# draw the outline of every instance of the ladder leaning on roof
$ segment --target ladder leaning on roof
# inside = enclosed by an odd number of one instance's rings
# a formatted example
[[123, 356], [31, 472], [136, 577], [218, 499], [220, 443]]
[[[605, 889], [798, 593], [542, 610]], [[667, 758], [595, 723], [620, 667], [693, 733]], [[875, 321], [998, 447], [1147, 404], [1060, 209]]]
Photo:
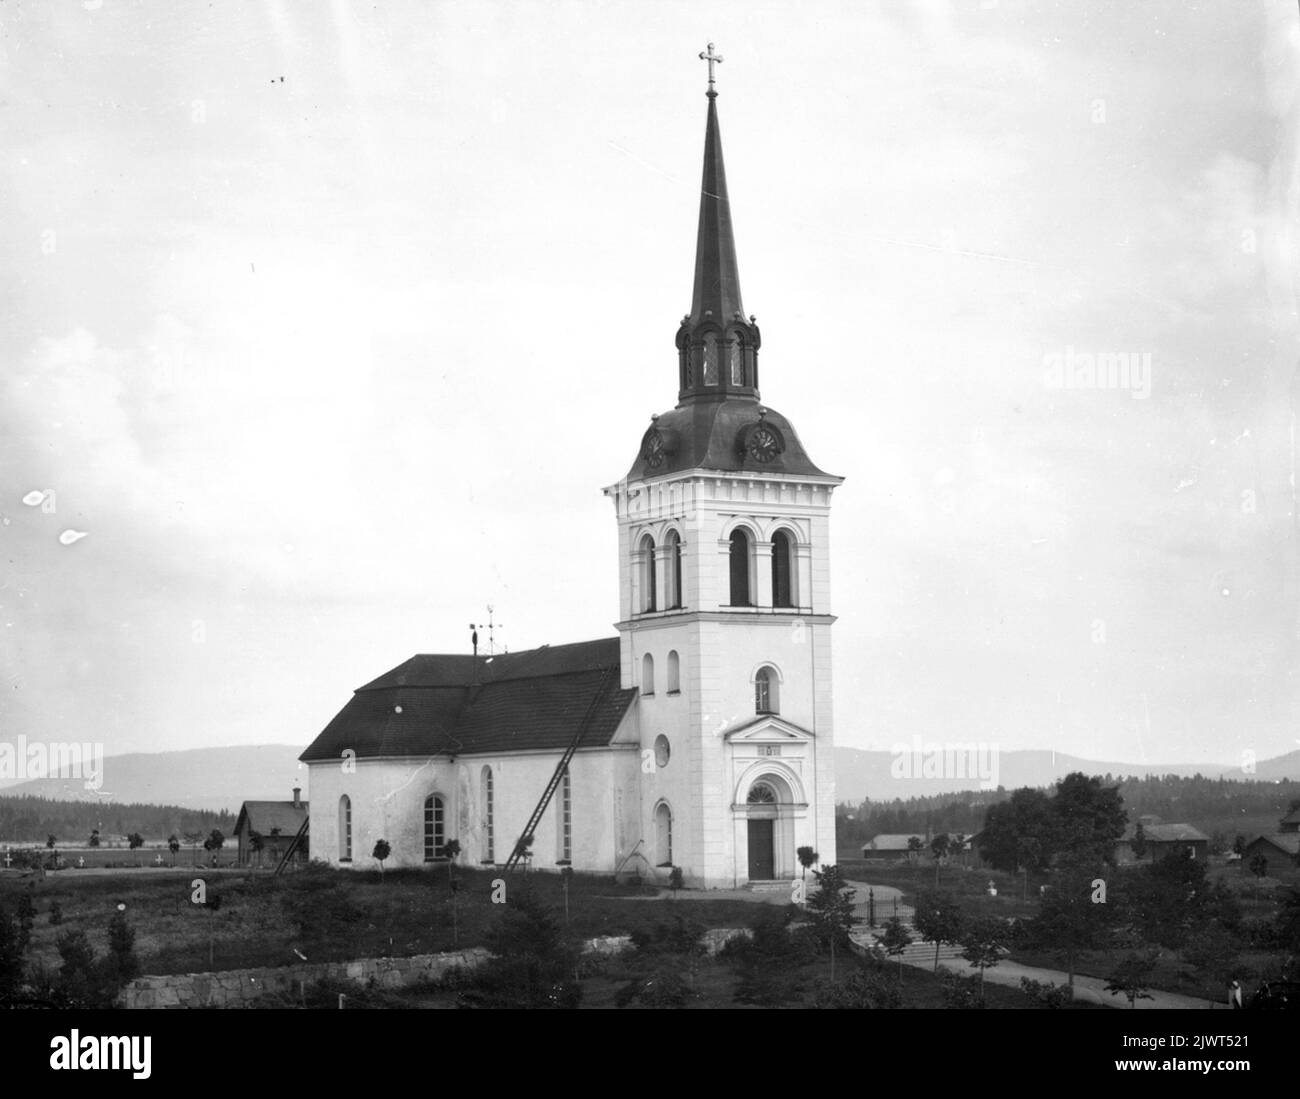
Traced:
[[306, 816], [274, 871], [274, 875], [278, 875], [285, 869], [307, 837], [308, 833], [310, 817]]
[[571, 760], [587, 731], [598, 707], [605, 697], [608, 680], [615, 666], [606, 665], [582, 719], [578, 724], [576, 731], [560, 760], [538, 804], [531, 815], [505, 866], [506, 872], [515, 869], [526, 851], [531, 845], [536, 829], [549, 803], [559, 786]]

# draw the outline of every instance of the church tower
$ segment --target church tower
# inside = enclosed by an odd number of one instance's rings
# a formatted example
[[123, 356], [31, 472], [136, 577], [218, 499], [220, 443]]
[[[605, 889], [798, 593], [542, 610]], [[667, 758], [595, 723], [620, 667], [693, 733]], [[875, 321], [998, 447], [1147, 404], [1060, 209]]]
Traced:
[[842, 480], [814, 466], [789, 421], [760, 398], [758, 364], [761, 339], [755, 317], [744, 315], [712, 70], [719, 60], [710, 44], [706, 126], [701, 195], [691, 308], [676, 330], [678, 399], [674, 409], [654, 416], [624, 479], [604, 491], [614, 502], [619, 526], [621, 686], [636, 689], [640, 748], [640, 851], [661, 875], [676, 865], [689, 885], [724, 888], [756, 881], [790, 881], [799, 875], [798, 848], [812, 847], [826, 864], [835, 862], [829, 566], [829, 497]]

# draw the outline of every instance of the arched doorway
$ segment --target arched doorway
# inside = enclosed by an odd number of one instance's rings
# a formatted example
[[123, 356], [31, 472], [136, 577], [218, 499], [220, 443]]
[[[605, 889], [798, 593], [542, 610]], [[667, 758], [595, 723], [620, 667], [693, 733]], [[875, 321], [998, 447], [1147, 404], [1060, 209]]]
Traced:
[[776, 876], [776, 831], [779, 797], [776, 787], [764, 778], [752, 783], [746, 799], [748, 854], [748, 877], [750, 881], [762, 881], [773, 880]]

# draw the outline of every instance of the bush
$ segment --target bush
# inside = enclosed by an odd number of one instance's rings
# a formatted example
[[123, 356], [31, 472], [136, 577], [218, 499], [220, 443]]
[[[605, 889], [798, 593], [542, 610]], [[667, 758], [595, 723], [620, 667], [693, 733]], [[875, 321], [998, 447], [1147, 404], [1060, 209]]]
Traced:
[[1022, 978], [1020, 982], [1021, 990], [1034, 1000], [1036, 1006], [1049, 1009], [1060, 1009], [1068, 1007], [1072, 1003], [1073, 993], [1069, 985], [1058, 985], [1038, 982], [1028, 978]]
[[802, 1000], [806, 985], [803, 969], [818, 958], [823, 945], [817, 929], [810, 926], [791, 927], [795, 909], [787, 908], [763, 916], [754, 924], [752, 937], [737, 937], [726, 944], [721, 955], [736, 964], [739, 980], [734, 996], [736, 1002], [773, 1007]]
[[494, 956], [471, 973], [467, 980], [468, 987], [458, 998], [462, 1007], [575, 1008], [581, 1000], [582, 988], [576, 979], [577, 952], [569, 942], [551, 910], [541, 903], [529, 888], [522, 886], [513, 889], [495, 924], [485, 936], [487, 946]]
[[941, 970], [939, 974], [945, 1007], [957, 1009], [977, 1009], [984, 1006], [979, 975], [963, 976], [948, 970]]
[[813, 1004], [818, 1008], [843, 1009], [895, 1009], [901, 1007], [901, 993], [895, 980], [878, 967], [872, 966], [862, 968], [847, 979], [833, 984], [818, 991]]
[[670, 923], [658, 923], [649, 932], [639, 928], [631, 933], [632, 942], [639, 952], [647, 954], [684, 954], [703, 953], [702, 938], [706, 928], [700, 922], [678, 915]]
[[616, 994], [615, 1004], [622, 1009], [635, 1001], [648, 1008], [679, 1008], [687, 1006], [695, 994], [672, 956], [660, 956], [657, 965], [644, 975], [633, 979]]

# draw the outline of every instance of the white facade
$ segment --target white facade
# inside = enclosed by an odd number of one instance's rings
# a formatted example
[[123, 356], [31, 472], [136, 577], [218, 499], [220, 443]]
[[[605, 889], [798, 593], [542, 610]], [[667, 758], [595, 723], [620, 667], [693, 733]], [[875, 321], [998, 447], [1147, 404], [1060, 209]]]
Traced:
[[[310, 855], [336, 866], [371, 869], [379, 867], [372, 856], [377, 840], [386, 840], [392, 850], [385, 867], [415, 867], [443, 861], [437, 847], [455, 838], [462, 848], [456, 862], [469, 866], [505, 864], [562, 756], [560, 750], [502, 755], [344, 760], [309, 764], [311, 790], [318, 801], [311, 803]], [[634, 736], [618, 735], [629, 742], [609, 749], [579, 750], [569, 764], [567, 811], [563, 785], [556, 793], [533, 835], [532, 866], [543, 870], [571, 864], [575, 871], [611, 872], [637, 838], [638, 758]], [[440, 800], [441, 828], [429, 818], [430, 798]], [[636, 722], [633, 710], [623, 724], [632, 730]], [[345, 832], [350, 819], [350, 844]]]
[[[728, 888], [758, 879], [791, 879], [798, 875], [797, 848], [808, 845], [831, 861], [835, 860], [828, 524], [830, 495], [840, 478], [698, 471], [623, 483], [605, 489], [616, 505], [619, 527], [622, 686], [641, 689], [639, 726], [643, 756], [640, 805], [643, 838], [655, 865], [664, 860], [662, 805], [672, 814], [671, 862], [681, 867], [688, 884]], [[752, 536], [748, 567], [753, 607], [730, 606], [731, 534], [739, 526]], [[778, 529], [793, 539], [792, 607], [772, 607], [772, 543]], [[762, 668], [775, 678], [770, 714], [757, 712], [756, 679]], [[750, 801], [756, 784], [774, 791], [775, 801]], [[674, 562], [676, 539], [680, 539], [681, 569]], [[675, 685], [667, 681], [672, 662], [678, 667]], [[760, 855], [771, 842], [770, 863]], [[663, 758], [661, 736], [667, 740], [667, 763]]]

